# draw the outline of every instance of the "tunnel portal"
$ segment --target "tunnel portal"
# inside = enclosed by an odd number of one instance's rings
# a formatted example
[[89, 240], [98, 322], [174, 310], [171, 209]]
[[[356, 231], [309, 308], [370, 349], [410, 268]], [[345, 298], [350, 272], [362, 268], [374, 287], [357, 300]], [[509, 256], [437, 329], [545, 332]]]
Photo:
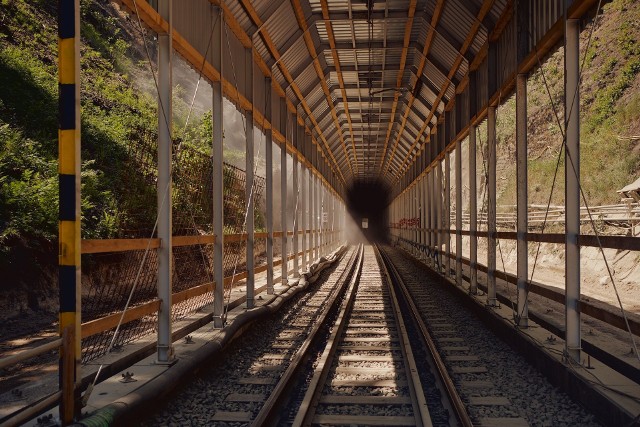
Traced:
[[390, 192], [388, 188], [382, 181], [374, 180], [360, 180], [355, 182], [347, 189], [347, 208], [354, 222], [353, 227], [359, 229], [361, 233], [354, 232], [350, 234], [350, 239], [353, 240], [363, 237], [370, 242], [386, 242], [389, 238], [389, 232], [387, 216], [387, 208], [389, 204], [389, 198]]

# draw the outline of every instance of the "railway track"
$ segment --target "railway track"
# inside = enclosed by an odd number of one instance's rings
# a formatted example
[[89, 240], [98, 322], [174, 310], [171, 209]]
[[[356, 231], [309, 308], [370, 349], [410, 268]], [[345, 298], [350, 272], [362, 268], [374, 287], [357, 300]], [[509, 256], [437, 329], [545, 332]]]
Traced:
[[330, 425], [432, 426], [430, 416], [404, 320], [394, 290], [374, 248], [368, 245], [363, 251], [361, 270], [353, 277], [331, 334], [318, 361], [302, 402], [292, 425], [297, 426], [317, 424]]
[[338, 279], [325, 281], [318, 289], [302, 300], [279, 321], [286, 328], [280, 329], [269, 346], [258, 350], [259, 356], [254, 358], [248, 369], [241, 375], [236, 377], [226, 385], [226, 396], [223, 402], [218, 403], [210, 420], [213, 424], [234, 423], [262, 425], [283, 397], [289, 383], [301, 365], [311, 343], [317, 335], [346, 287], [345, 285], [353, 273], [359, 255], [355, 249], [350, 249], [345, 256], [347, 260], [341, 262], [334, 274]]
[[433, 285], [440, 279], [397, 251], [360, 246], [349, 250], [331, 276], [313, 292], [307, 294], [272, 324], [278, 331], [264, 339], [261, 347], [253, 347], [252, 342], [243, 343], [231, 357], [249, 357], [252, 362], [202, 382], [174, 404], [180, 414], [157, 417], [152, 423], [239, 426], [285, 425], [298, 426], [318, 425], [439, 426], [528, 426], [531, 419], [538, 425], [596, 425], [592, 417], [547, 382], [511, 350], [462, 309], [447, 292]]
[[[530, 426], [528, 420], [535, 420], [535, 425], [597, 425], [591, 416], [585, 413], [565, 395], [559, 392], [538, 373], [533, 371], [521, 357], [488, 331], [480, 322], [457, 303], [452, 295], [439, 285], [439, 276], [419, 266], [398, 251], [385, 248], [381, 251], [398, 278], [398, 287], [402, 289], [408, 309], [413, 313], [424, 340], [430, 348], [442, 383], [460, 425], [493, 427], [506, 426], [515, 427]], [[539, 404], [544, 399], [549, 405]]]

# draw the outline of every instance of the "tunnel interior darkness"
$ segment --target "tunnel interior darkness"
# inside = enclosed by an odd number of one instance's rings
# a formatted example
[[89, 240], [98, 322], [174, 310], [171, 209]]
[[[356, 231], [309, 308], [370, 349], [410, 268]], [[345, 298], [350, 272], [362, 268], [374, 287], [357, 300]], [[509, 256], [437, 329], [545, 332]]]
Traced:
[[[361, 234], [356, 232], [350, 234], [347, 228], [347, 235], [351, 241], [357, 240], [358, 236], [366, 238], [368, 242], [386, 242], [389, 238], [388, 222], [387, 218], [390, 192], [387, 186], [380, 181], [364, 181], [360, 180], [354, 182], [347, 190], [347, 209], [354, 222], [351, 227], [360, 229]], [[363, 228], [362, 223], [365, 218], [368, 220], [368, 228]]]

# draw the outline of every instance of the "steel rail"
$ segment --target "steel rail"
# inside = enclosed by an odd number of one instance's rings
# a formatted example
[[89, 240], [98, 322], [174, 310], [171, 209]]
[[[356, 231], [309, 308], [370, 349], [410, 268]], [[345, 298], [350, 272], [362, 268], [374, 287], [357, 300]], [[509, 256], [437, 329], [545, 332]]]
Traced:
[[279, 404], [283, 399], [295, 379], [295, 374], [301, 367], [311, 349], [311, 345], [318, 336], [319, 332], [334, 308], [338, 296], [342, 294], [347, 284], [348, 278], [357, 276], [362, 264], [363, 256], [363, 250], [361, 246], [358, 251], [354, 251], [347, 267], [338, 278], [337, 283], [343, 282], [335, 291], [330, 301], [326, 306], [316, 322], [307, 338], [292, 358], [291, 362], [267, 399], [259, 412], [250, 425], [255, 426], [271, 425], [277, 417], [277, 413], [280, 409]]
[[[330, 336], [315, 369], [314, 374], [309, 384], [302, 403], [292, 424], [293, 427], [308, 426], [314, 424], [314, 418], [316, 414], [316, 410], [320, 402], [327, 379], [335, 360], [335, 356], [351, 314], [356, 298], [364, 261], [363, 257], [359, 272], [353, 277], [346, 297], [342, 304], [340, 313], [337, 318]], [[376, 246], [374, 246], [375, 255], [383, 277], [387, 276], [387, 285], [389, 289], [389, 296], [393, 311], [406, 374], [415, 425], [427, 427], [432, 426], [431, 419], [418, 373], [417, 365], [414, 358], [409, 339], [398, 302], [389, 273], [384, 264], [379, 262], [381, 258]], [[379, 420], [379, 425], [383, 425], [383, 420]]]
[[407, 288], [398, 271], [384, 251], [380, 251], [386, 266], [392, 274], [395, 283], [403, 296], [410, 311], [413, 319], [419, 330], [429, 350], [430, 354], [437, 369], [438, 375], [445, 387], [445, 390], [459, 421], [462, 426], [469, 427], [473, 427], [473, 424], [460, 395], [459, 395], [442, 359], [439, 354], [435, 344], [425, 324], [420, 315], [420, 313], [409, 293]]
[[312, 420], [322, 391], [322, 387], [325, 383], [331, 366], [331, 362], [337, 350], [339, 339], [346, 325], [347, 313], [353, 305], [355, 299], [355, 295], [361, 272], [364, 258], [364, 249], [362, 244], [359, 248], [360, 257], [358, 263], [357, 270], [352, 278], [347, 291], [347, 295], [341, 306], [341, 309], [325, 349], [318, 362], [318, 366], [315, 370], [300, 408], [293, 422], [292, 427], [296, 427], [304, 425], [311, 425]]

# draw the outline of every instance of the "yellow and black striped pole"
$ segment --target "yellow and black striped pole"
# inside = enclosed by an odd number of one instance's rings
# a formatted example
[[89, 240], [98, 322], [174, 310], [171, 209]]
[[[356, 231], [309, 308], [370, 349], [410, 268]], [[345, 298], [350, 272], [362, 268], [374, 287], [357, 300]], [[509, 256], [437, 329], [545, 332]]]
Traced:
[[81, 227], [80, 212], [80, 49], [79, 0], [59, 0], [58, 30], [59, 40], [59, 132], [58, 136], [59, 146], [59, 315], [60, 334], [64, 343], [60, 352], [60, 388], [62, 392], [60, 415], [63, 426], [72, 423], [75, 415], [80, 409], [76, 403], [77, 397], [76, 385], [80, 377], [79, 371], [80, 359], [80, 233]]

